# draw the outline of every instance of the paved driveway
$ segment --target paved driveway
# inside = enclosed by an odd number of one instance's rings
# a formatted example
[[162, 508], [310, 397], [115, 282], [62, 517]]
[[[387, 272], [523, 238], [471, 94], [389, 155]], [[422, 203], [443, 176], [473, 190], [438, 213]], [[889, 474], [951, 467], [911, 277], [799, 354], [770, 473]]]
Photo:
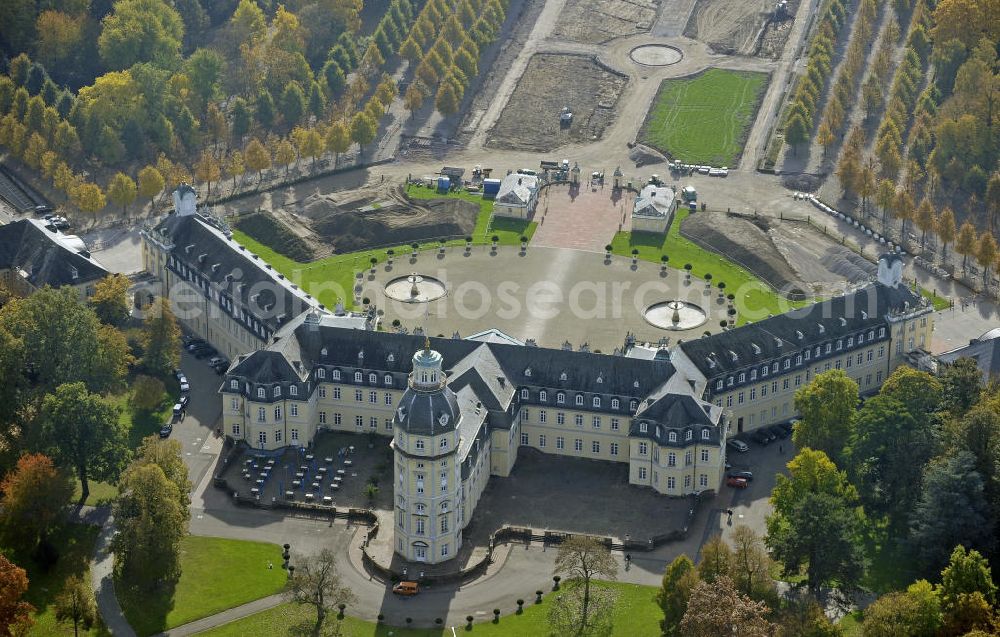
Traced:
[[221, 377], [202, 360], [184, 352], [181, 359], [181, 367], [188, 379], [191, 387], [189, 404], [185, 417], [174, 425], [171, 437], [182, 444], [182, 453], [189, 469], [189, 479], [196, 488], [213, 464], [222, 446], [221, 439], [215, 437], [214, 431], [220, 421], [221, 413], [221, 398], [217, 392], [221, 384]]

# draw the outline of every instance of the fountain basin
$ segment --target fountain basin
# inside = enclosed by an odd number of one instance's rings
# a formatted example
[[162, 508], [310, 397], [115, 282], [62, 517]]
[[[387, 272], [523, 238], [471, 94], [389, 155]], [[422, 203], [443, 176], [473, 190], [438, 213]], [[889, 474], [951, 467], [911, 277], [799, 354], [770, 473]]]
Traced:
[[405, 303], [426, 303], [442, 297], [448, 292], [444, 283], [437, 278], [416, 273], [409, 274], [411, 275], [395, 277], [384, 285], [384, 292], [387, 297], [393, 300]]
[[690, 302], [678, 300], [670, 300], [652, 304], [643, 311], [643, 318], [650, 324], [660, 329], [679, 331], [692, 329], [700, 326], [708, 320], [708, 315], [701, 307]]

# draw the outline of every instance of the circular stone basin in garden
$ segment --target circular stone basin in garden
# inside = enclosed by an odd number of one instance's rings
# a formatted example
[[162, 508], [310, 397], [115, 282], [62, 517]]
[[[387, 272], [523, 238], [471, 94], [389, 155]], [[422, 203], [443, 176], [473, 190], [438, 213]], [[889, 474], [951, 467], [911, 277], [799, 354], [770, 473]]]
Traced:
[[646, 66], [666, 66], [675, 64], [683, 58], [682, 52], [678, 49], [672, 46], [657, 44], [649, 44], [639, 46], [631, 50], [629, 55], [634, 62]]

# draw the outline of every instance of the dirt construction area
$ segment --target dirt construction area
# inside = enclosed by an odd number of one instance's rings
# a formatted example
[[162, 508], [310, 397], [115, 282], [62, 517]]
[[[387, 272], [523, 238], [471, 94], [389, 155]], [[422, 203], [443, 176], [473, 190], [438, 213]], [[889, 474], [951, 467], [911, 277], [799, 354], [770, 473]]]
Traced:
[[781, 220], [769, 217], [744, 218], [720, 212], [700, 212], [683, 219], [680, 233], [702, 246], [724, 255], [741, 264], [784, 294], [793, 298], [802, 292], [823, 296], [843, 292], [843, 281], [853, 284], [869, 281], [876, 267], [864, 258], [829, 238], [803, 221]]
[[551, 35], [555, 39], [591, 44], [602, 44], [619, 37], [631, 35], [648, 31], [657, 16], [660, 0], [568, 0]]
[[775, 3], [771, 0], [747, 0], [735, 3], [730, 0], [698, 0], [684, 31], [685, 36], [705, 42], [716, 52], [726, 54], [751, 55], [755, 53], [758, 37]]
[[[568, 143], [598, 140], [614, 120], [616, 105], [627, 82], [627, 78], [604, 69], [587, 56], [558, 54], [536, 54], [532, 58], [489, 136], [486, 146], [493, 148], [546, 152]], [[561, 126], [560, 114], [565, 106], [573, 112], [573, 119], [568, 127]]]
[[331, 195], [312, 195], [290, 207], [296, 221], [307, 226], [313, 231], [318, 242], [334, 253], [346, 253], [385, 245], [406, 244], [445, 237], [459, 237], [472, 234], [480, 208], [477, 204], [459, 199], [448, 199], [407, 202], [388, 193], [384, 193], [375, 199], [370, 197], [348, 201], [338, 201]]

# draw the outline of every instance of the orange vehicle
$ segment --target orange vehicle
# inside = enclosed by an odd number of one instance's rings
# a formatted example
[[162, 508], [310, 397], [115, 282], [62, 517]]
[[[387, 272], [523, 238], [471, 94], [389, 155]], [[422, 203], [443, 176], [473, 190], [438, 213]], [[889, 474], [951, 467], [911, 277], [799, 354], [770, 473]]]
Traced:
[[401, 581], [392, 587], [392, 592], [399, 595], [410, 596], [415, 595], [419, 592], [418, 583], [411, 581]]

